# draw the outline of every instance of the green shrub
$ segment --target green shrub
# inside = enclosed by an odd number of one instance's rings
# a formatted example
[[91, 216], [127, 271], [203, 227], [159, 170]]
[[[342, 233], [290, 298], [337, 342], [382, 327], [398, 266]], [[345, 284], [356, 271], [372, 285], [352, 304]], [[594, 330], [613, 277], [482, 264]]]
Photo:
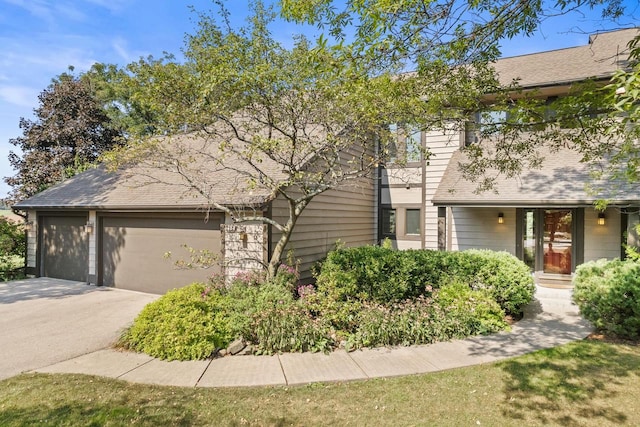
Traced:
[[145, 353], [154, 357], [169, 360], [191, 360], [208, 358], [218, 348], [224, 347], [231, 341], [230, 326], [224, 312], [221, 307], [222, 297], [218, 291], [200, 283], [195, 283], [185, 287], [170, 291], [144, 308], [134, 321], [133, 325], [121, 336], [120, 346]]
[[640, 339], [640, 263], [632, 260], [623, 261], [619, 260], [599, 260], [586, 263], [577, 268], [574, 280], [573, 300], [578, 306], [582, 315], [601, 331], [614, 334], [621, 337], [633, 339]]
[[498, 305], [487, 292], [471, 290], [464, 284], [450, 284], [433, 293], [433, 299], [422, 297], [390, 305], [374, 304], [365, 304], [357, 319], [357, 328], [348, 338], [349, 345], [358, 348], [391, 345], [410, 345], [425, 344], [476, 335], [493, 333], [509, 328], [504, 319], [504, 313]]
[[463, 334], [470, 335], [482, 335], [494, 333], [508, 328], [508, 324], [505, 320], [505, 313], [489, 292], [481, 289], [477, 290], [470, 289], [466, 284], [457, 282], [442, 286], [436, 295], [435, 299], [435, 303], [443, 309], [447, 316], [458, 321], [462, 326]]
[[25, 235], [22, 225], [11, 221], [4, 216], [0, 216], [0, 281], [11, 280], [18, 279], [24, 277], [24, 265], [26, 249]]
[[357, 329], [348, 336], [348, 345], [355, 348], [394, 345], [426, 344], [447, 339], [441, 328], [444, 324], [445, 314], [438, 307], [433, 305], [430, 300], [422, 297], [389, 306], [373, 303], [366, 303], [358, 316]]
[[234, 280], [223, 292], [222, 304], [228, 320], [230, 333], [234, 337], [241, 337], [252, 343], [258, 343], [259, 338], [254, 327], [254, 318], [260, 314], [274, 309], [282, 304], [289, 304], [293, 302], [293, 297], [287, 284], [271, 282], [262, 283]]
[[256, 345], [258, 353], [269, 354], [282, 352], [328, 351], [335, 346], [331, 336], [331, 329], [328, 323], [322, 318], [313, 318], [302, 304], [297, 301], [286, 302], [279, 302], [276, 306], [258, 313], [253, 317], [253, 326], [257, 338]]
[[482, 288], [487, 289], [498, 303], [508, 314], [519, 314], [526, 305], [532, 300], [535, 290], [535, 285], [529, 267], [514, 256], [506, 252], [498, 252], [487, 250], [470, 250], [459, 253], [458, 271], [456, 277], [471, 284], [473, 288]]
[[401, 301], [422, 296], [428, 297], [433, 290], [451, 281], [465, 283], [472, 289], [486, 289], [506, 312], [514, 314], [521, 312], [522, 308], [531, 301], [535, 288], [533, 279], [527, 266], [515, 257], [505, 252], [497, 252], [486, 250], [472, 250], [461, 252], [451, 252], [424, 250], [395, 251], [387, 247], [365, 246], [354, 248], [344, 248], [331, 252], [320, 268], [317, 278], [318, 290], [337, 301], [357, 300], [382, 304]]

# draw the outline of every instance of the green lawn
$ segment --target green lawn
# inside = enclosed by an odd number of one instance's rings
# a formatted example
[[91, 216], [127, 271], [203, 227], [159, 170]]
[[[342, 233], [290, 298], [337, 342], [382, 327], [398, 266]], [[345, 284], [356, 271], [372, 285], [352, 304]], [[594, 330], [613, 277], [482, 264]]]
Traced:
[[0, 382], [0, 426], [46, 425], [150, 425], [276, 425], [365, 425], [510, 426], [543, 425], [582, 426], [638, 425], [640, 418], [640, 347], [591, 341], [583, 341], [499, 363], [416, 376], [333, 384], [316, 384], [307, 386], [222, 389], [198, 389], [135, 385], [124, 382], [79, 375], [60, 375], [26, 374]]

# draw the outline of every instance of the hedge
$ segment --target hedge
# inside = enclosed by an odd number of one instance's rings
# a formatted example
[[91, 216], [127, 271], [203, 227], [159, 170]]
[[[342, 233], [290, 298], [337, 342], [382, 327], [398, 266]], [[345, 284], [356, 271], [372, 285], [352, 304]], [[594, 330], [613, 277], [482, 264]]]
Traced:
[[608, 261], [603, 259], [586, 263], [578, 267], [573, 281], [574, 285], [573, 300], [578, 306], [582, 315], [601, 331], [614, 334], [620, 337], [634, 339], [640, 338], [640, 263], [632, 260], [623, 261], [619, 260]]
[[338, 300], [357, 300], [385, 304], [430, 295], [433, 290], [451, 282], [465, 283], [473, 290], [486, 290], [507, 313], [515, 314], [520, 313], [523, 307], [531, 301], [535, 289], [534, 282], [529, 269], [526, 265], [511, 254], [486, 250], [471, 250], [459, 252], [450, 252], [426, 250], [413, 250], [399, 251], [384, 247], [374, 246], [364, 246], [353, 248], [344, 248], [331, 252], [321, 266], [317, 278], [318, 290], [332, 296]]

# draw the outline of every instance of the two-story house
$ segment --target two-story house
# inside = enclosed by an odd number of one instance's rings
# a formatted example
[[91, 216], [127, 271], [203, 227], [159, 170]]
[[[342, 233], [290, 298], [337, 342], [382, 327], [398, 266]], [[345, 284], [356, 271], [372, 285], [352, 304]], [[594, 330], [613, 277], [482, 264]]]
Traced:
[[[474, 141], [457, 126], [452, 126], [451, 131], [422, 133], [399, 132], [398, 144], [407, 157], [401, 166], [395, 167], [390, 163], [379, 170], [378, 203], [378, 241], [389, 237], [398, 249], [417, 248], [452, 250], [483, 248], [510, 252], [526, 262], [542, 283], [567, 283], [578, 264], [591, 260], [623, 256], [623, 238], [627, 231], [633, 232], [638, 220], [639, 195], [637, 186], [628, 186], [610, 198], [607, 210], [601, 213], [593, 207], [597, 197], [585, 189], [591, 179], [588, 166], [582, 162], [579, 154], [569, 149], [546, 153], [540, 169], [526, 170], [516, 179], [500, 179], [493, 191], [477, 192], [477, 184], [463, 178], [459, 165], [466, 157], [461, 147]], [[587, 45], [500, 59], [494, 65], [501, 84], [508, 85], [516, 79], [522, 91], [535, 91], [535, 96], [543, 98], [558, 97], [567, 94], [573, 84], [587, 80], [608, 81], [616, 71], [626, 66], [629, 52], [626, 44], [639, 33], [637, 28], [591, 35]], [[419, 158], [420, 146], [432, 154], [428, 160]]]

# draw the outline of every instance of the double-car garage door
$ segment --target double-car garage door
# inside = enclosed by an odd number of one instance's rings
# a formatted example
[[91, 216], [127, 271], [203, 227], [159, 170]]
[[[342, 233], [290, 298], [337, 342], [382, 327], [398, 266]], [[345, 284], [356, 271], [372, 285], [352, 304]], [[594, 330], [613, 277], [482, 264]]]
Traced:
[[[98, 217], [95, 263], [98, 283], [107, 286], [161, 294], [171, 289], [183, 286], [194, 281], [203, 281], [221, 269], [181, 268], [176, 265], [176, 261], [190, 261], [189, 247], [197, 251], [205, 249], [215, 255], [220, 255], [221, 247], [220, 227], [222, 215], [211, 215], [206, 223], [202, 215], [154, 215], [112, 214]], [[42, 242], [41, 275], [73, 280], [87, 281], [89, 276], [89, 248], [91, 241], [83, 229], [88, 217], [44, 216], [40, 219], [42, 226]]]

